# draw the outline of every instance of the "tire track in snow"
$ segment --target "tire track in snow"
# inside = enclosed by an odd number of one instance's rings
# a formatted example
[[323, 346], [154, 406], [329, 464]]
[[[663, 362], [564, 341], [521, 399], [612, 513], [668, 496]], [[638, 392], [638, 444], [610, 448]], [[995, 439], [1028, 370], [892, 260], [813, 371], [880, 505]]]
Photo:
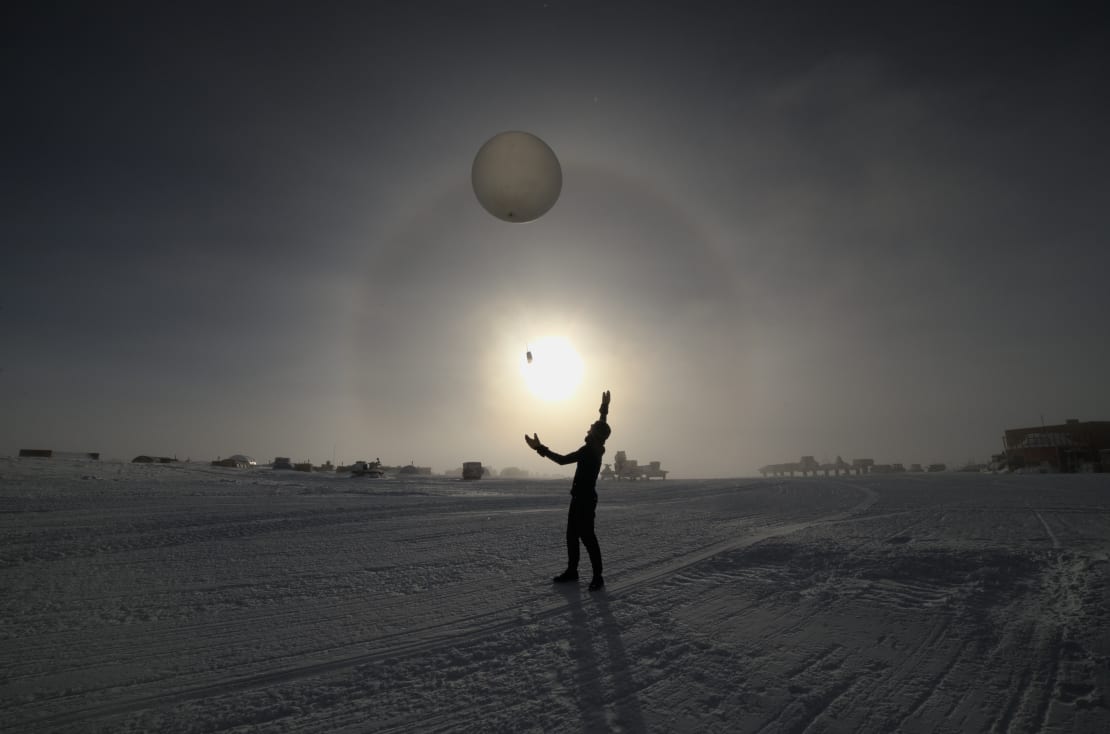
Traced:
[[914, 701], [905, 715], [889, 730], [894, 731], [902, 731], [909, 721], [916, 718], [925, 709], [927, 704], [936, 697], [937, 692], [944, 688], [946, 680], [952, 676], [953, 670], [964, 660], [964, 653], [971, 642], [964, 640], [944, 667], [923, 686], [920, 694]]
[[627, 579], [607, 587], [609, 597], [618, 597], [629, 591], [649, 584], [662, 578], [673, 575], [682, 569], [689, 567], [723, 553], [751, 546], [768, 539], [791, 534], [813, 527], [841, 522], [869, 508], [878, 499], [878, 495], [871, 489], [864, 486], [838, 483], [864, 493], [866, 497], [851, 508], [811, 520], [792, 523], [773, 524], [760, 528], [741, 537], [711, 544], [634, 575]]
[[1049, 668], [1047, 672], [1046, 681], [1042, 689], [1043, 692], [1036, 704], [1035, 709], [1031, 717], [1036, 722], [1035, 731], [1045, 731], [1048, 721], [1048, 713], [1053, 700], [1058, 698], [1059, 678], [1063, 641], [1063, 635], [1062, 630], [1056, 629], [1050, 642], [1051, 648], [1051, 654], [1048, 658], [1047, 664]]
[[756, 730], [757, 734], [772, 731], [790, 731], [803, 732], [810, 731], [820, 720], [822, 716], [842, 696], [868, 680], [868, 673], [842, 674], [844, 666], [851, 652], [838, 644], [834, 643], [783, 675], [785, 679], [801, 681], [788, 687], [792, 697], [774, 715]]
[[[333, 651], [372, 647], [367, 651], [288, 666], [278, 670], [227, 677], [217, 682], [187, 687], [173, 691], [131, 696], [74, 710], [26, 719], [19, 723], [22, 729], [53, 729], [61, 725], [94, 721], [277, 684], [282, 684], [367, 664], [379, 663], [392, 658], [424, 654], [441, 648], [468, 643], [517, 628], [524, 624], [562, 614], [572, 606], [570, 602], [562, 601], [546, 605], [523, 619], [515, 608], [503, 608], [412, 630], [405, 630], [370, 640], [338, 645], [316, 651], [295, 653], [289, 656], [304, 661]], [[737, 538], [707, 545], [607, 586], [606, 595], [614, 599], [725, 552], [747, 547], [768, 539], [791, 534], [813, 527], [846, 521], [871, 507], [879, 499], [875, 490], [862, 485], [834, 482], [863, 494], [863, 499], [847, 509], [807, 520], [769, 525]], [[284, 659], [279, 657], [247, 665], [254, 667]], [[60, 697], [42, 701], [44, 706], [56, 706]], [[157, 687], [158, 682], [137, 684], [139, 688]]]
[[[990, 731], [994, 733], [1010, 732], [1013, 721], [1020, 709], [1021, 703], [1028, 697], [1028, 689], [1032, 682], [1033, 672], [1027, 667], [1017, 673], [1018, 682], [1015, 686], [1012, 675], [1007, 687], [1009, 692], [1006, 702], [992, 724]], [[1032, 647], [1035, 639], [1036, 625], [1030, 622], [1024, 629], [1025, 634], [1019, 644], [1014, 646], [1015, 649], [1028, 649]]]
[[1059, 550], [1062, 546], [1059, 540], [1048, 524], [1039, 510], [1034, 510], [1034, 513], [1044, 529], [1049, 538], [1050, 538], [1054, 548]]
[[814, 731], [816, 726], [820, 723], [823, 715], [839, 700], [847, 694], [855, 689], [863, 682], [867, 680], [866, 674], [856, 674], [836, 681], [823, 691], [812, 710], [808, 711], [808, 717], [792, 729], [797, 730], [800, 726], [800, 731], [804, 734]]

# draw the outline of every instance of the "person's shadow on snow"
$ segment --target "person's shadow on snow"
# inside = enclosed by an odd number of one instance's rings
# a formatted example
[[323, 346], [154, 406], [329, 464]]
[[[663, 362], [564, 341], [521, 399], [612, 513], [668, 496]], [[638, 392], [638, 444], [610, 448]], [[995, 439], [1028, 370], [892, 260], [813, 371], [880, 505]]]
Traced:
[[[631, 674], [631, 669], [620, 632], [620, 624], [609, 608], [609, 602], [604, 591], [584, 593], [578, 584], [558, 585], [559, 592], [567, 599], [568, 621], [571, 630], [569, 655], [577, 663], [571, 686], [579, 707], [583, 731], [600, 731], [618, 729], [634, 731], [646, 731], [638, 698], [638, 687]], [[608, 655], [598, 655], [601, 640]]]

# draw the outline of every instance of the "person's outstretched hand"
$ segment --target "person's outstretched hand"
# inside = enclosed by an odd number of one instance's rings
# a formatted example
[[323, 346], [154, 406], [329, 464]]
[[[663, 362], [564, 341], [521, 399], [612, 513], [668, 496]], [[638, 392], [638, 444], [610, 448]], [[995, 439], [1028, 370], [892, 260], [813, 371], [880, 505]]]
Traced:
[[526, 433], [525, 436], [525, 440], [528, 446], [532, 449], [538, 451], [542, 445], [542, 444], [538, 438], [538, 435], [534, 433], [530, 438]]
[[607, 390], [603, 392], [602, 397], [601, 405], [599, 411], [602, 416], [607, 415], [609, 409], [610, 397], [610, 392]]

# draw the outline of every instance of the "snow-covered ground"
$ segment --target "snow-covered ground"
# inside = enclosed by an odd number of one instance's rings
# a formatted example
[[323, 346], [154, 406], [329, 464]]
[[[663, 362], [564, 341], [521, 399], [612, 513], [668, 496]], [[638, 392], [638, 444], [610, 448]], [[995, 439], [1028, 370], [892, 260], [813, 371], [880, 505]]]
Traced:
[[609, 588], [599, 593], [549, 583], [564, 563], [563, 529], [570, 481], [365, 480], [326, 474], [0, 458], [0, 729], [7, 731], [392, 731], [927, 732], [1012, 731], [1106, 732], [1110, 715], [1110, 476], [911, 475], [830, 479], [738, 479], [601, 485], [598, 525]]

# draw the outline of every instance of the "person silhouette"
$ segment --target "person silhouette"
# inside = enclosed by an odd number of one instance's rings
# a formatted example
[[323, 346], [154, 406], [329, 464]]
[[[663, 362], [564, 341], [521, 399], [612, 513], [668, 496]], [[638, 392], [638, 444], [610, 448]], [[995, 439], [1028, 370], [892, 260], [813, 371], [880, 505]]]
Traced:
[[568, 561], [566, 570], [553, 579], [553, 583], [564, 583], [578, 580], [578, 567], [580, 556], [579, 541], [585, 546], [591, 563], [593, 576], [588, 588], [592, 591], [604, 588], [602, 557], [594, 526], [595, 513], [598, 500], [596, 486], [605, 448], [605, 442], [612, 433], [607, 421], [610, 399], [609, 390], [602, 393], [599, 420], [591, 425], [584, 439], [584, 445], [570, 454], [562, 455], [552, 451], [542, 443], [535, 432], [531, 437], [525, 434], [526, 444], [541, 456], [547, 458], [560, 465], [577, 464], [572, 484], [566, 534]]

